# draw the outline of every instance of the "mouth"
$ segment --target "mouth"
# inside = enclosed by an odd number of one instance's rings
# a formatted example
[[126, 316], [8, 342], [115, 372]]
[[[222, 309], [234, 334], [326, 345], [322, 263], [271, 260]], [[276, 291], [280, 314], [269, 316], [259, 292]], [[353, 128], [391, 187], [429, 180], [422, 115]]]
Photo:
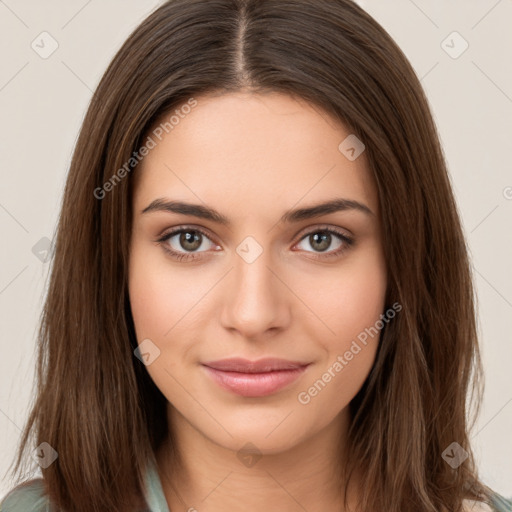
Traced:
[[204, 363], [202, 365], [209, 377], [224, 389], [241, 396], [250, 397], [258, 397], [270, 395], [285, 388], [300, 377], [311, 363], [304, 363], [272, 358], [268, 358], [257, 361], [251, 361], [239, 358], [234, 358]]

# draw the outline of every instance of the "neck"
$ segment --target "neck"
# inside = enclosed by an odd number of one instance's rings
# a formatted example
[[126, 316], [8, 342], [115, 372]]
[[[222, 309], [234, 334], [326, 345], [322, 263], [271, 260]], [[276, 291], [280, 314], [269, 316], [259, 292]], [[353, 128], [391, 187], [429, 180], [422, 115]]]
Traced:
[[[346, 483], [341, 475], [340, 464], [345, 452], [343, 441], [348, 427], [348, 411], [342, 411], [336, 419], [313, 436], [297, 444], [287, 451], [242, 457], [240, 453], [215, 443], [198, 431], [175, 409], [171, 407], [169, 413], [170, 423], [178, 452], [177, 457], [171, 458], [168, 442], [164, 444], [157, 454], [158, 467], [164, 493], [170, 512], [184, 511], [221, 512], [230, 507], [237, 511], [243, 503], [244, 512], [260, 512], [264, 510], [277, 510], [318, 512], [327, 510], [341, 512], [345, 510], [343, 491]], [[351, 485], [348, 494], [348, 504], [354, 509], [357, 485]], [[352, 480], [357, 483], [356, 474]]]

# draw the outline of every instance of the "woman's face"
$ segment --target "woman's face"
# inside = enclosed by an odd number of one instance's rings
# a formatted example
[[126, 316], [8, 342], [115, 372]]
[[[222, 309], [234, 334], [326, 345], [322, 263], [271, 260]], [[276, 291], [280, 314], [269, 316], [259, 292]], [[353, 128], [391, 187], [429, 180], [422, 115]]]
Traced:
[[[384, 312], [386, 272], [380, 233], [378, 197], [361, 145], [350, 133], [317, 108], [283, 94], [255, 95], [239, 93], [196, 98], [195, 107], [183, 109], [163, 134], [136, 170], [133, 201], [134, 217], [129, 270], [129, 292], [137, 339], [149, 374], [169, 402], [169, 418], [180, 417], [217, 444], [237, 451], [249, 441], [263, 453], [281, 452], [315, 435], [328, 426], [347, 418], [347, 406], [363, 384], [373, 364], [379, 338], [375, 328]], [[213, 370], [204, 364], [235, 357], [253, 361], [272, 357], [296, 363], [293, 369], [248, 374], [249, 368], [239, 368], [240, 372]], [[362, 208], [324, 208], [319, 205], [341, 199], [362, 204]]]

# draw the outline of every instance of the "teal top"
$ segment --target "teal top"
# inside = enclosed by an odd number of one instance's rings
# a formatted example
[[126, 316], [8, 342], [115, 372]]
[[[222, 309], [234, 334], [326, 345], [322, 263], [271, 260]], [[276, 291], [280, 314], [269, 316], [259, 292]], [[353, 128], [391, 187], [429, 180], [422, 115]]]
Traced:
[[[11, 491], [0, 504], [0, 512], [56, 512], [54, 508], [50, 506], [44, 492], [43, 482], [42, 478], [38, 478], [29, 481], [25, 487]], [[153, 461], [151, 461], [145, 476], [146, 493], [145, 495], [148, 509], [142, 512], [170, 512], [165, 498], [159, 475]], [[512, 512], [512, 499], [507, 499], [496, 493], [493, 499], [493, 512]], [[476, 512], [477, 508], [472, 509]]]
[[[43, 478], [31, 479], [24, 487], [11, 491], [0, 503], [0, 512], [58, 512], [50, 503], [44, 492]], [[159, 475], [153, 460], [150, 460], [149, 466], [145, 478], [145, 484], [146, 488], [145, 497], [148, 508], [140, 512], [170, 512], [165, 498]]]

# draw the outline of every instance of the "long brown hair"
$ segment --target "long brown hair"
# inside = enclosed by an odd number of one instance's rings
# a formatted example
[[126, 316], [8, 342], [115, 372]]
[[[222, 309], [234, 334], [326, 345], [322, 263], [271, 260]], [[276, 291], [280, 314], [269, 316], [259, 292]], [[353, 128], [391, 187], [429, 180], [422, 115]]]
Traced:
[[[467, 248], [436, 128], [418, 78], [400, 48], [373, 18], [351, 0], [171, 0], [154, 11], [131, 35], [113, 59], [90, 102], [71, 163], [57, 229], [50, 281], [39, 333], [36, 398], [19, 447], [15, 471], [19, 471], [26, 450], [46, 441], [60, 454], [56, 461], [43, 471], [46, 492], [54, 504], [70, 512], [134, 511], [143, 508], [143, 478], [148, 462], [169, 433], [165, 411], [166, 401], [133, 351], [137, 347], [127, 290], [128, 249], [132, 222], [131, 198], [139, 151], [156, 121], [190, 100], [206, 94], [240, 91], [281, 92], [305, 99], [344, 124], [365, 144], [370, 169], [376, 183], [382, 214], [383, 239], [388, 275], [387, 305], [398, 302], [404, 309], [383, 331], [373, 369], [350, 406], [353, 418], [349, 434], [346, 474], [361, 467], [365, 491], [362, 510], [460, 512], [463, 498], [489, 500], [491, 490], [479, 481], [468, 437], [470, 412], [478, 412], [482, 389], [472, 278]], [[466, 450], [468, 458], [455, 469], [441, 455], [454, 441]]]

